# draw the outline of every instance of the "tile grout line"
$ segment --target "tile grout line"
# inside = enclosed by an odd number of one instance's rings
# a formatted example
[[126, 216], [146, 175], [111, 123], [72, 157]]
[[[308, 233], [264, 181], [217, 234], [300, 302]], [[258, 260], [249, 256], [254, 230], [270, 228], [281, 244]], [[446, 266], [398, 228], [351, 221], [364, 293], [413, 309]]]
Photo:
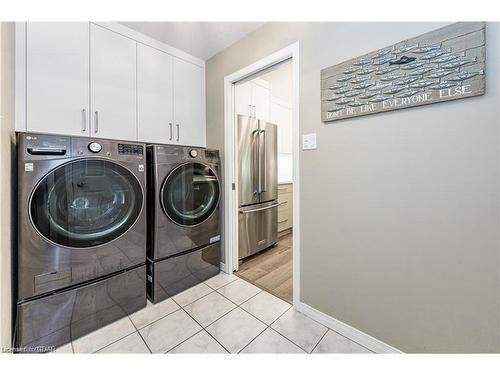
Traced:
[[312, 354], [316, 348], [326, 335], [330, 329], [328, 327], [325, 333], [324, 333], [320, 339], [312, 349], [310, 352], [310, 354]]
[[145, 340], [140, 333], [137, 327], [133, 321], [130, 317], [130, 315], [128, 315], [128, 317], [132, 324], [136, 330], [137, 333], [146, 346], [150, 353], [151, 354], [152, 354], [152, 350], [151, 349], [148, 345]]
[[[208, 327], [224, 316], [228, 314], [232, 311], [236, 309], [238, 307], [236, 304], [236, 306], [226, 313], [224, 314], [206, 327], [204, 327], [190, 314], [183, 308], [181, 309], [203, 329], [194, 334], [197, 334], [202, 331], [204, 331], [218, 343], [225, 350], [229, 353], [231, 352], [212, 335], [205, 329]], [[189, 339], [189, 338], [183, 341], [183, 342]], [[182, 343], [180, 343], [176, 346], [178, 346]], [[190, 338], [194, 336], [193, 334]]]
[[91, 354], [95, 354], [99, 352], [101, 350], [110, 346], [127, 337], [137, 332], [138, 331], [134, 331], [118, 339], [92, 352], [91, 353]]

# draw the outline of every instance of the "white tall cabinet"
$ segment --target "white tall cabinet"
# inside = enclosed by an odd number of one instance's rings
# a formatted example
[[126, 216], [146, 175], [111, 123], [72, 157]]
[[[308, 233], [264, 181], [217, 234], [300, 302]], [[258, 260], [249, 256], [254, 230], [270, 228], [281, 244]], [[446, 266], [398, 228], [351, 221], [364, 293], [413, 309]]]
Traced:
[[149, 46], [138, 44], [137, 49], [137, 81], [138, 139], [143, 142], [166, 143], [173, 143], [174, 138], [173, 119], [173, 95], [172, 56]]
[[205, 132], [203, 122], [203, 117], [204, 107], [203, 103], [204, 97], [203, 72], [202, 68], [178, 58], [174, 58], [173, 63], [173, 107], [175, 131], [175, 141], [181, 144], [199, 146], [205, 145]]
[[205, 146], [204, 101], [203, 68], [145, 45], [138, 44], [137, 80], [138, 118], [138, 141], [199, 146]]
[[79, 136], [86, 136], [90, 135], [89, 118], [89, 23], [81, 22], [69, 23], [59, 23], [38, 22], [26, 24], [26, 103], [26, 126], [30, 131], [72, 135]]
[[156, 143], [174, 144], [205, 147], [206, 143], [205, 106], [205, 65], [203, 61], [119, 24], [113, 23], [28, 23], [16, 23], [16, 131], [23, 131], [118, 139]]

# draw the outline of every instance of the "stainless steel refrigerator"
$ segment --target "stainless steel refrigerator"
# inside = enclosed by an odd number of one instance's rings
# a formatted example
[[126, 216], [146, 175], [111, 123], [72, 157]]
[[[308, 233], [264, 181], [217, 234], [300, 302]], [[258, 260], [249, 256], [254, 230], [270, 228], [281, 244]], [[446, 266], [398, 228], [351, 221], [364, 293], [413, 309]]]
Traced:
[[238, 200], [239, 212], [239, 259], [243, 259], [272, 245], [277, 242], [277, 216], [278, 212], [277, 189], [277, 125], [248, 116], [238, 115], [237, 119], [238, 141]]

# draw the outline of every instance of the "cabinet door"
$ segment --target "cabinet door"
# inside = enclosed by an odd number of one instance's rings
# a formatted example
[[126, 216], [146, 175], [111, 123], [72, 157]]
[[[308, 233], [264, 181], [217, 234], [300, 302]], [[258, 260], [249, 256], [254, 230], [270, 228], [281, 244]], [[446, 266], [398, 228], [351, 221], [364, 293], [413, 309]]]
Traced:
[[203, 87], [203, 68], [175, 57], [173, 59], [173, 78], [174, 88], [173, 92], [174, 100], [174, 140], [180, 144], [195, 146], [205, 146], [205, 128], [203, 112], [204, 108], [203, 102], [204, 98]]
[[173, 93], [172, 56], [151, 47], [142, 44], [138, 44], [137, 49], [137, 82], [138, 140], [143, 142], [164, 143], [174, 143], [173, 114]]
[[137, 140], [136, 111], [136, 41], [91, 23], [90, 35], [91, 55], [91, 135], [95, 137], [131, 140]]
[[84, 136], [89, 134], [89, 24], [80, 22], [76, 23], [63, 23], [35, 22], [27, 24], [27, 45], [26, 49], [27, 57], [26, 73], [27, 131]]
[[278, 154], [292, 154], [292, 113], [291, 109], [284, 106], [280, 104], [275, 101], [271, 100], [270, 109], [270, 122], [278, 125]]
[[258, 119], [266, 121], [270, 120], [269, 112], [270, 114], [270, 94], [269, 89], [262, 86], [258, 84], [252, 82], [252, 103], [255, 107], [254, 112], [254, 116]]
[[235, 114], [238, 115], [253, 116], [251, 98], [252, 88], [251, 90], [252, 83], [249, 81], [243, 83], [239, 83], [235, 85]]

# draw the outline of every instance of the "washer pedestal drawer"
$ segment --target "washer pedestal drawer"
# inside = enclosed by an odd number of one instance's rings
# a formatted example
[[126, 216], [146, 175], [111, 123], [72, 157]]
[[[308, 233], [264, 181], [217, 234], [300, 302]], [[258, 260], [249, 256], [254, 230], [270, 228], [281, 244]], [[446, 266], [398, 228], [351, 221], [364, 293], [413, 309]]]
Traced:
[[17, 305], [16, 347], [24, 348], [44, 347], [41, 351], [50, 351], [52, 347], [58, 347], [137, 311], [146, 306], [146, 293], [145, 289], [146, 275], [146, 266], [142, 265], [135, 268], [119, 273], [107, 278], [78, 287], [66, 290], [21, 303]]
[[219, 242], [196, 250], [155, 262], [148, 260], [147, 292], [149, 300], [154, 303], [160, 302], [202, 282], [216, 275], [220, 272], [221, 249]]

